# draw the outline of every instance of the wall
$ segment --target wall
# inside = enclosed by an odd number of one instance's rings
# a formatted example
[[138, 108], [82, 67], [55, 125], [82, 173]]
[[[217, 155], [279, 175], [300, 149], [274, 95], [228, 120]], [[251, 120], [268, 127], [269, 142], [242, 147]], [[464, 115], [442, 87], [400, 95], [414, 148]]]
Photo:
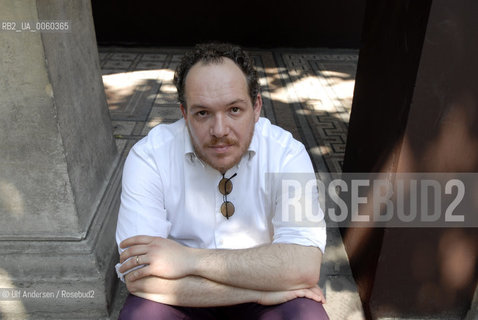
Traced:
[[124, 44], [170, 46], [189, 46], [199, 42], [214, 40], [226, 41], [254, 47], [276, 47], [287, 46], [310, 47], [344, 47], [355, 48], [359, 45], [365, 0], [312, 1], [308, 0], [288, 1], [252, 1], [226, 2], [218, 0], [198, 1], [161, 1], [93, 0], [92, 3], [97, 37], [100, 44]]

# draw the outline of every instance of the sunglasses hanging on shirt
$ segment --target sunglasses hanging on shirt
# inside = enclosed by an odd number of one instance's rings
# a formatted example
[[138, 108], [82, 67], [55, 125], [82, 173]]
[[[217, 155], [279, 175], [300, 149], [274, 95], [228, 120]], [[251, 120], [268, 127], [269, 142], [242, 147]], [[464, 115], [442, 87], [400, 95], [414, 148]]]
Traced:
[[222, 215], [228, 219], [234, 214], [235, 210], [233, 203], [227, 200], [227, 195], [231, 193], [233, 188], [233, 185], [231, 179], [235, 177], [237, 174], [236, 172], [235, 174], [228, 178], [226, 178], [223, 173], [223, 178], [221, 179], [219, 183], [218, 188], [220, 192], [223, 196], [223, 203], [220, 208]]

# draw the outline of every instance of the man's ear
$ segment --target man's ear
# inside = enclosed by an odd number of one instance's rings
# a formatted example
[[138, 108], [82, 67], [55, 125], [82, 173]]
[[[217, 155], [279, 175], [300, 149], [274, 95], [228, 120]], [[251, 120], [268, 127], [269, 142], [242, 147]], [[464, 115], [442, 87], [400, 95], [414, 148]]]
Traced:
[[259, 119], [263, 103], [262, 104], [262, 99], [260, 93], [257, 94], [256, 100], [253, 107], [254, 109], [255, 122], [257, 122]]
[[187, 113], [186, 108], [181, 102], [180, 107], [180, 109], [184, 119], [187, 120]]

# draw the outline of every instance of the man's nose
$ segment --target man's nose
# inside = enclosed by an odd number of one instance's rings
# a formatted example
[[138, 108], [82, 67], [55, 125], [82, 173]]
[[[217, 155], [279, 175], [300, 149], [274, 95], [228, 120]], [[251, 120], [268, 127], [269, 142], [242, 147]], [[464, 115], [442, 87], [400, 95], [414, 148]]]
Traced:
[[214, 137], [220, 138], [227, 135], [229, 132], [229, 126], [227, 120], [224, 115], [216, 115], [214, 118], [214, 122], [211, 128], [211, 135], [216, 136]]

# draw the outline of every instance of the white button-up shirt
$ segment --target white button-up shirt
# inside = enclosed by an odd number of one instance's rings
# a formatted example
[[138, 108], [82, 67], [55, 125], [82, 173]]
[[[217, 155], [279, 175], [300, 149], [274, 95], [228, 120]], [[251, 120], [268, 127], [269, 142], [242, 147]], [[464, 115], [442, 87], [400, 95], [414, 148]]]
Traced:
[[[223, 202], [223, 196], [217, 187], [223, 175], [200, 160], [195, 154], [184, 119], [171, 124], [157, 126], [131, 149], [124, 166], [121, 201], [116, 233], [117, 243], [136, 235], [158, 236], [171, 239], [189, 247], [214, 249], [218, 248], [229, 249], [248, 248], [263, 244], [276, 243], [290, 243], [308, 246], [316, 246], [324, 252], [326, 240], [325, 225], [316, 190], [307, 196], [312, 197], [313, 214], [321, 216], [320, 221], [315, 219], [313, 223], [298, 223], [294, 219], [284, 220], [283, 208], [299, 208], [281, 198], [290, 191], [280, 189], [282, 184], [272, 182], [275, 173], [288, 173], [309, 174], [315, 179], [312, 163], [302, 143], [294, 139], [290, 133], [272, 124], [266, 118], [260, 118], [256, 124], [252, 140], [247, 152], [238, 164], [226, 172], [225, 177], [228, 178], [237, 173], [231, 181], [234, 189], [226, 197], [235, 207], [235, 214], [227, 220], [221, 213], [220, 208]], [[295, 217], [292, 213], [287, 217]]]

